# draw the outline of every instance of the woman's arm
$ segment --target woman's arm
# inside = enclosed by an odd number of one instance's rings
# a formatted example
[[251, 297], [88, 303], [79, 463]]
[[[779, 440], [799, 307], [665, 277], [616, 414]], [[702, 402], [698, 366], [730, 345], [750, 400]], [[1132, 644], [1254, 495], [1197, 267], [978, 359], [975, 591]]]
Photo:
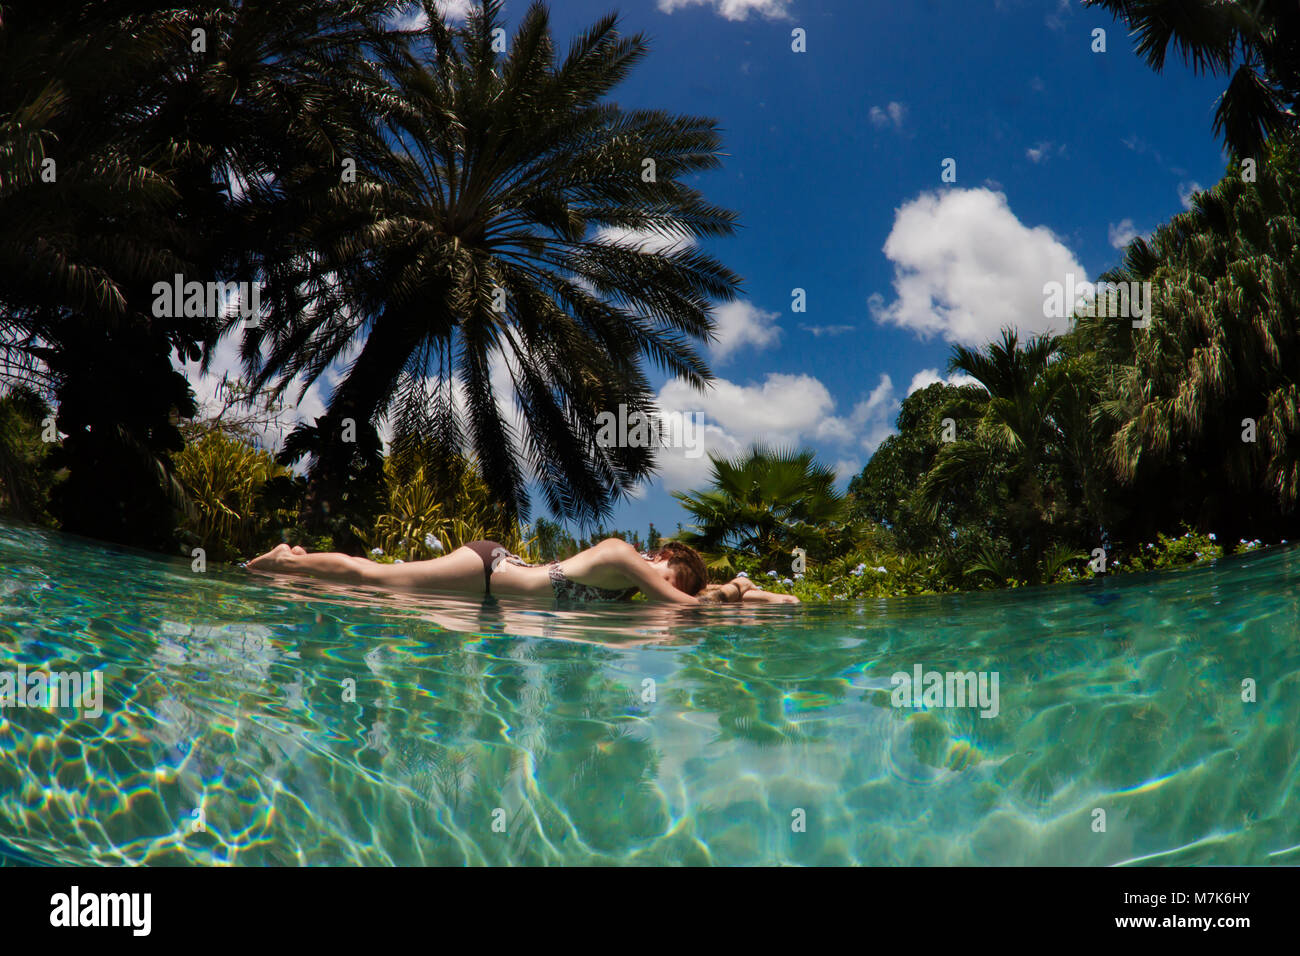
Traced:
[[795, 595], [773, 593], [764, 590], [747, 578], [738, 576], [731, 581], [728, 586], [733, 585], [739, 589], [739, 598], [742, 602], [761, 603], [802, 603]]
[[641, 591], [651, 600], [687, 605], [696, 605], [700, 603], [697, 599], [679, 590], [668, 582], [629, 544], [626, 549], [618, 548], [612, 554], [611, 563], [630, 578]]

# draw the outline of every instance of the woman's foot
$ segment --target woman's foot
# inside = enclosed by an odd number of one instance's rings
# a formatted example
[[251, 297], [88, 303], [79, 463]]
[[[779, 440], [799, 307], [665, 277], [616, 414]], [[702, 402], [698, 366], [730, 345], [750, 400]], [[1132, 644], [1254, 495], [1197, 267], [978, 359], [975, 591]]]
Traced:
[[282, 571], [287, 569], [293, 556], [307, 554], [303, 548], [282, 543], [270, 551], [247, 562], [246, 567], [251, 570], [267, 572]]

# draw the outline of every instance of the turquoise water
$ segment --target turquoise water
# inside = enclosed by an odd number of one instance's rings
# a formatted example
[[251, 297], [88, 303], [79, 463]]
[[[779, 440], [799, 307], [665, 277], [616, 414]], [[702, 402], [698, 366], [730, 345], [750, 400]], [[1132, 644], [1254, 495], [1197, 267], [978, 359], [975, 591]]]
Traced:
[[[1260, 553], [1191, 572], [1124, 578], [1093, 586], [812, 607], [664, 612], [644, 605], [589, 611], [484, 609], [482, 605], [289, 584], [142, 555], [0, 524], [0, 672], [102, 671], [102, 716], [62, 706], [0, 708], [0, 862], [55, 864], [1080, 864], [1300, 864], [1300, 554], [1290, 549]], [[970, 707], [893, 708], [891, 674], [924, 670], [998, 672], [998, 716], [986, 718]], [[1257, 682], [1257, 702], [1242, 702], [1244, 679]]]

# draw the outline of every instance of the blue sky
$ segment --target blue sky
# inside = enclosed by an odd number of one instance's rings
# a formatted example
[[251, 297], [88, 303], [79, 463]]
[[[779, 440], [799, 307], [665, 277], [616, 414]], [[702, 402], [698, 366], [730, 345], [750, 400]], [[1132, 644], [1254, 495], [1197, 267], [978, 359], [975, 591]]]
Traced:
[[[731, 347], [715, 358], [719, 398], [695, 402], [735, 444], [762, 437], [810, 446], [848, 480], [891, 429], [901, 400], [913, 385], [943, 374], [953, 341], [986, 342], [1004, 324], [1042, 330], [1042, 284], [1075, 264], [1091, 279], [1117, 262], [1125, 237], [1147, 232], [1182, 209], [1189, 190], [1217, 182], [1225, 163], [1210, 126], [1220, 85], [1173, 62], [1159, 77], [1133, 54], [1131, 41], [1107, 13], [1056, 0], [911, 0], [905, 3], [840, 0], [708, 0], [642, 0], [621, 5], [625, 28], [650, 34], [654, 52], [617, 95], [627, 106], [654, 106], [714, 116], [725, 129], [726, 162], [700, 186], [712, 200], [740, 212], [741, 231], [708, 247], [744, 278], [744, 312], [729, 310]], [[677, 459], [641, 498], [620, 506], [615, 526], [672, 529], [683, 513], [667, 492], [706, 464]], [[558, 32], [572, 32], [611, 7], [605, 2], [567, 0], [553, 9]], [[1092, 29], [1106, 28], [1107, 53], [1092, 53]], [[957, 183], [941, 183], [941, 161], [955, 158]], [[807, 290], [807, 313], [791, 312], [793, 288]], [[806, 30], [807, 53], [791, 52], [791, 30]], [[691, 405], [671, 388], [666, 408]], [[711, 433], [709, 445], [727, 451], [733, 443]]]
[[[553, 26], [562, 43], [611, 9], [620, 11], [624, 31], [648, 33], [653, 52], [614, 96], [624, 107], [653, 107], [714, 117], [724, 129], [725, 164], [696, 184], [710, 200], [739, 212], [738, 235], [706, 247], [745, 279], [741, 300], [718, 311], [720, 342], [711, 355], [718, 383], [708, 396], [656, 378], [664, 410], [705, 413], [707, 449], [733, 454], [755, 439], [811, 447], [848, 482], [891, 430], [900, 402], [912, 388], [943, 376], [952, 343], [983, 344], [1008, 323], [1028, 332], [1044, 330], [1042, 284], [1072, 271], [1092, 279], [1118, 261], [1122, 244], [1182, 211], [1191, 189], [1216, 183], [1226, 160], [1210, 129], [1220, 81], [1196, 76], [1172, 57], [1162, 77], [1137, 58], [1125, 32], [1107, 13], [1064, 0], [623, 0], [557, 0], [551, 4]], [[618, 505], [611, 526], [671, 531], [684, 514], [668, 491], [703, 485], [708, 463], [670, 450], [660, 457], [664, 472], [638, 497]], [[1092, 29], [1106, 29], [1107, 53], [1092, 53]], [[956, 159], [956, 183], [940, 182], [943, 159]], [[792, 289], [806, 290], [807, 312], [792, 313]], [[794, 29], [806, 31], [806, 53], [791, 51]], [[511, 23], [527, 6], [518, 0], [506, 7]], [[447, 4], [453, 17], [464, 0]]]

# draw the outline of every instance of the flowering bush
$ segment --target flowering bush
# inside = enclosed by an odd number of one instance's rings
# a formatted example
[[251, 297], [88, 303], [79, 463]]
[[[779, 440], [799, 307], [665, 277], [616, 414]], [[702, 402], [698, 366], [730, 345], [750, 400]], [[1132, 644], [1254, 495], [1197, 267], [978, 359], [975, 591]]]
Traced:
[[1205, 563], [1221, 558], [1224, 552], [1213, 533], [1205, 534], [1184, 528], [1183, 535], [1172, 537], [1159, 533], [1156, 542], [1143, 545], [1121, 565], [1118, 561], [1107, 562], [1114, 573], [1160, 570], [1187, 567]]

